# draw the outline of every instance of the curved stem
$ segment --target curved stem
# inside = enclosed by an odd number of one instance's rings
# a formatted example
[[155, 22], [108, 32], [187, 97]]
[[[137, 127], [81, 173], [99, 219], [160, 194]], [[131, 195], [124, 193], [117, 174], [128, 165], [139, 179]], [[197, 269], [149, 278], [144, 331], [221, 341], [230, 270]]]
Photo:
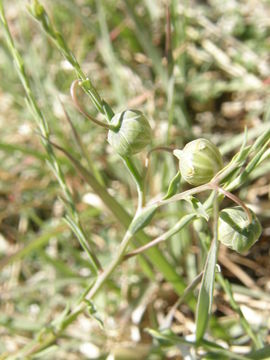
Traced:
[[141, 210], [141, 209], [144, 205], [145, 202], [144, 189], [142, 178], [137, 169], [131, 158], [127, 157], [122, 157], [122, 158], [132, 177], [135, 183], [136, 183], [138, 195], [138, 207], [137, 212]]
[[73, 101], [76, 107], [86, 118], [90, 120], [96, 124], [109, 130], [115, 130], [115, 127], [111, 125], [104, 123], [98, 120], [89, 114], [85, 112], [80, 104], [76, 93], [77, 87], [80, 83], [81, 82], [77, 79], [72, 82], [70, 89], [70, 93]]
[[169, 147], [161, 146], [158, 147], [156, 147], [150, 150], [147, 154], [145, 162], [145, 168], [148, 169], [150, 162], [150, 156], [153, 152], [158, 151], [166, 151], [171, 153], [175, 150]]
[[160, 146], [152, 149], [147, 153], [145, 161], [145, 164], [143, 176], [143, 180], [144, 194], [146, 191], [146, 185], [148, 181], [149, 170], [150, 164], [150, 157], [153, 152], [158, 151], [164, 151], [172, 153], [175, 150], [169, 147], [164, 146]]
[[167, 200], [161, 200], [156, 202], [159, 206], [176, 201], [180, 200], [184, 200], [186, 197], [208, 190], [216, 190], [224, 195], [229, 198], [237, 204], [242, 207], [246, 214], [250, 223], [252, 222], [252, 214], [248, 207], [235, 195], [226, 190], [218, 185], [215, 181], [211, 181], [208, 183], [183, 192], [174, 196]]
[[221, 193], [232, 200], [233, 201], [241, 207], [242, 207], [246, 214], [250, 224], [251, 222], [252, 224], [252, 214], [249, 208], [245, 205], [243, 201], [242, 201], [235, 195], [226, 190], [221, 187], [217, 186], [216, 189]]
[[70, 117], [66, 110], [64, 105], [60, 99], [59, 100], [59, 101], [61, 105], [64, 112], [65, 117], [70, 126], [76, 143], [82, 155], [86, 160], [89, 168], [93, 173], [101, 185], [105, 185], [102, 177], [98, 169], [95, 165], [94, 161], [92, 160], [88, 150], [87, 151], [86, 147], [83, 142]]

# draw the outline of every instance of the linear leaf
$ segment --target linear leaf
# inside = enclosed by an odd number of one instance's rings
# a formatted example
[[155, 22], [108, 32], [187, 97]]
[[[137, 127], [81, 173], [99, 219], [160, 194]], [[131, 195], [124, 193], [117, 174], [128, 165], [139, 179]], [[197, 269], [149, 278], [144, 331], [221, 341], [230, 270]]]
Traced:
[[210, 250], [207, 258], [205, 267], [204, 274], [198, 300], [196, 314], [196, 336], [197, 342], [203, 338], [208, 322], [211, 312], [214, 285], [215, 273], [215, 269], [217, 258], [217, 249], [218, 245], [215, 239], [212, 242]]
[[179, 188], [181, 178], [181, 174], [179, 170], [176, 175], [173, 178], [170, 183], [168, 188], [167, 193], [163, 199], [164, 200], [168, 199], [177, 193], [177, 192]]

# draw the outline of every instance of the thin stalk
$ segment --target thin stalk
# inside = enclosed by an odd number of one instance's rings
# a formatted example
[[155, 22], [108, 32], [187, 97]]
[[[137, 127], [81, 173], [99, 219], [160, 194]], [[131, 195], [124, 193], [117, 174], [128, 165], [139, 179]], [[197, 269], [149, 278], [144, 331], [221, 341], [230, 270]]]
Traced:
[[190, 214], [186, 215], [179, 220], [172, 228], [160, 236], [145, 245], [140, 247], [129, 253], [125, 256], [125, 260], [137, 255], [145, 251], [158, 244], [167, 240], [172, 236], [178, 232], [196, 218], [197, 215], [193, 213], [194, 214]]
[[65, 115], [65, 117], [70, 126], [76, 143], [81, 153], [81, 154], [86, 160], [89, 168], [93, 173], [101, 185], [104, 185], [104, 182], [102, 176], [97, 168], [93, 162], [88, 151], [84, 144], [73, 123], [62, 102], [60, 101], [61, 104]]
[[219, 172], [213, 177], [212, 182], [218, 183], [218, 184], [220, 183], [234, 172], [235, 172], [235, 170], [239, 169], [239, 163], [237, 162], [233, 163], [230, 163], [226, 166]]
[[53, 41], [66, 60], [68, 61], [75, 71], [77, 76], [82, 82], [82, 87], [84, 90], [90, 97], [97, 110], [103, 114], [107, 114], [104, 108], [105, 104], [108, 108], [109, 107], [107, 103], [103, 100], [99, 94], [89, 78], [87, 78], [82, 69], [75, 56], [68, 46], [64, 38], [61, 33], [56, 30], [51, 21], [45, 9], [41, 3], [37, 0], [32, 0], [28, 8], [33, 17], [38, 21], [39, 21], [43, 29], [46, 33]]
[[[108, 192], [106, 188], [100, 185], [92, 174], [86, 169], [64, 149], [58, 145], [50, 141], [51, 144], [65, 154], [67, 158], [71, 161], [80, 176], [92, 187], [93, 191], [97, 194], [119, 222], [120, 222], [127, 230], [132, 220], [130, 215]], [[177, 293], [177, 294], [181, 295], [185, 288], [185, 285], [183, 280], [175, 270], [175, 269], [157, 248], [151, 248], [148, 252], [150, 262], [154, 264], [162, 273], [167, 280], [171, 283]], [[134, 235], [136, 237], [139, 243], [144, 244], [148, 243], [150, 240], [148, 236], [143, 232], [141, 231]], [[189, 303], [191, 307], [195, 304]]]
[[[213, 207], [213, 240], [215, 243], [217, 251], [218, 249], [218, 223], [219, 213], [219, 209], [218, 192], [217, 194], [218, 189], [217, 188], [214, 194]], [[217, 258], [217, 253], [216, 256]]]
[[144, 205], [145, 201], [144, 191], [144, 187], [141, 175], [139, 173], [134, 163], [130, 157], [122, 157], [123, 160], [131, 175], [133, 179], [136, 184], [138, 196], [138, 203], [137, 207], [138, 207], [137, 211], [140, 211]]
[[94, 285], [91, 289], [89, 293], [86, 297], [87, 300], [92, 299], [97, 293], [101, 288], [102, 286], [107, 280], [118, 265], [122, 260], [124, 256], [126, 250], [129, 244], [131, 239], [133, 238], [133, 235], [128, 229], [123, 239], [117, 252], [117, 254], [110, 264], [106, 269], [98, 278]]
[[152, 148], [147, 154], [146, 156], [143, 173], [143, 179], [144, 193], [146, 193], [146, 191], [149, 175], [150, 159], [153, 152], [160, 151], [164, 151], [172, 153], [174, 149], [164, 146], [160, 146], [158, 147]]
[[252, 224], [252, 214], [248, 207], [246, 206], [244, 202], [239, 199], [238, 197], [226, 190], [218, 186], [217, 185], [217, 190], [224, 195], [229, 198], [240, 206], [242, 207], [246, 214], [248, 218], [250, 224], [251, 222]]
[[185, 200], [188, 197], [195, 194], [209, 190], [215, 190], [222, 193], [224, 195], [229, 198], [240, 206], [242, 207], [246, 214], [250, 223], [252, 222], [252, 215], [248, 207], [235, 195], [226, 190], [219, 186], [216, 182], [211, 181], [208, 183], [183, 192], [174, 196], [167, 200], [160, 200], [156, 202], [159, 206], [160, 206], [177, 201], [181, 200]]
[[[18, 351], [14, 356], [10, 356], [8, 360], [14, 360], [18, 358], [18, 355], [30, 356], [37, 353], [50, 345], [55, 342], [58, 337], [60, 337], [63, 332], [81, 313], [87, 309], [87, 303], [85, 302], [78, 305], [63, 321], [60, 325], [59, 328], [48, 334], [46, 338], [41, 343], [37, 343], [29, 344], [28, 346], [18, 353]], [[92, 300], [99, 291], [123, 258], [126, 250], [129, 244], [131, 239], [133, 238], [133, 234], [128, 230], [127, 230], [118, 250], [117, 254], [109, 265], [98, 277], [92, 288], [90, 288], [89, 293], [85, 296], [84, 300]]]
[[81, 85], [81, 82], [78, 80], [74, 80], [71, 85], [70, 89], [70, 93], [74, 104], [81, 114], [82, 114], [88, 119], [97, 125], [109, 130], [113, 130], [113, 132], [116, 128], [112, 125], [104, 123], [98, 120], [84, 110], [79, 102], [76, 92], [78, 84], [79, 85]]
[[[0, 20], [5, 33], [7, 45], [14, 60], [15, 67], [25, 91], [28, 103], [38, 127], [42, 135], [43, 141], [42, 141], [48, 155], [48, 162], [59, 183], [65, 197], [68, 212], [70, 217], [75, 225], [77, 231], [82, 237], [77, 239], [79, 240], [84, 249], [86, 249], [87, 240], [78, 215], [73, 199], [72, 195], [66, 183], [65, 178], [51, 144], [47, 141], [50, 133], [48, 123], [39, 107], [31, 88], [29, 79], [27, 75], [22, 57], [16, 48], [5, 16], [2, 0], [0, 0]], [[87, 251], [90, 260], [89, 264], [93, 273], [96, 274], [101, 267], [95, 256], [90, 244], [88, 244]]]
[[[217, 184], [211, 182], [206, 184], [184, 192], [173, 197], [168, 200], [162, 201], [157, 202], [159, 206], [163, 205], [170, 202], [169, 200], [177, 201], [180, 200], [185, 200], [189, 196], [193, 195], [193, 194], [208, 190], [214, 190], [220, 192], [224, 195], [229, 198], [243, 208], [247, 216], [250, 223], [252, 222], [252, 215], [249, 209], [238, 197], [231, 193], [218, 186]], [[197, 215], [194, 213], [186, 215], [182, 218], [169, 230], [160, 236], [148, 243], [136, 249], [125, 256], [125, 259], [135, 256], [144, 252], [145, 251], [158, 244], [169, 239], [173, 235], [178, 232], [184, 227], [191, 221], [195, 219]], [[209, 204], [207, 202], [205, 205]]]
[[147, 153], [145, 161], [145, 164], [146, 172], [150, 164], [150, 156], [151, 156], [153, 152], [158, 151], [164, 151], [172, 153], [174, 149], [169, 147], [163, 146], [158, 146], [160, 147], [156, 147], [152, 149]]
[[159, 200], [155, 202], [158, 206], [160, 206], [168, 204], [176, 201], [183, 200], [188, 197], [195, 194], [209, 190], [213, 190], [213, 185], [210, 183], [206, 183], [208, 184], [201, 185], [173, 196], [170, 199], [166, 200]]

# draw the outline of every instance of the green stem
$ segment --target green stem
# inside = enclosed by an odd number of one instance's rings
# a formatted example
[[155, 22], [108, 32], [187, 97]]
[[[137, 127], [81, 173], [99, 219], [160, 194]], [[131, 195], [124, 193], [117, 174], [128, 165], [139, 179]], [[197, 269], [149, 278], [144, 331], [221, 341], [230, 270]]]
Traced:
[[[80, 223], [79, 217], [73, 199], [72, 195], [66, 183], [65, 178], [58, 161], [57, 157], [56, 157], [52, 146], [48, 140], [50, 133], [48, 123], [39, 107], [30, 85], [30, 82], [25, 69], [24, 62], [20, 54], [16, 48], [6, 19], [2, 0], [0, 2], [0, 16], [1, 24], [4, 30], [8, 47], [11, 54], [14, 60], [15, 67], [25, 91], [28, 103], [38, 127], [41, 133], [43, 141], [42, 141], [48, 155], [48, 162], [59, 183], [65, 197], [67, 205], [67, 210], [74, 224], [77, 229], [77, 233], [79, 233], [84, 237], [84, 233]], [[90, 262], [90, 266], [93, 273], [96, 274], [100, 268], [100, 264], [96, 259], [95, 255], [92, 256], [92, 252], [88, 246], [88, 254]], [[86, 238], [84, 238], [82, 243], [86, 244], [87, 242]]]
[[[176, 195], [167, 200], [161, 200], [157, 202], [157, 206], [161, 206], [168, 203], [176, 201], [183, 200], [192, 195], [198, 193], [208, 190], [215, 190], [212, 197], [211, 196], [212, 201], [210, 203], [207, 199], [204, 205], [206, 211], [213, 203], [215, 204], [217, 200], [216, 199], [215, 192], [221, 192], [225, 196], [229, 198], [243, 208], [246, 213], [248, 219], [251, 224], [252, 220], [252, 214], [248, 208], [238, 197], [222, 188], [212, 181], [208, 183], [186, 191]], [[192, 220], [196, 217], [196, 214], [189, 214], [180, 219], [172, 228], [157, 238], [146, 244], [136, 249], [130, 253], [126, 255], [125, 259], [135, 256], [168, 239], [173, 235], [178, 232]]]
[[[97, 194], [119, 222], [120, 222], [127, 230], [132, 220], [132, 219], [129, 213], [108, 193], [107, 189], [99, 184], [95, 177], [64, 149], [58, 145], [50, 141], [51, 144], [65, 154], [74, 166], [82, 178], [92, 187], [93, 191]], [[164, 256], [157, 248], [152, 248], [148, 250], [149, 260], [162, 272], [164, 276], [173, 286], [176, 292], [181, 295], [185, 288], [185, 284], [183, 280]], [[147, 244], [150, 240], [149, 238], [144, 232], [140, 231], [135, 236], [140, 244]], [[191, 307], [193, 305], [190, 303]]]
[[136, 183], [138, 196], [138, 206], [137, 211], [140, 211], [144, 205], [145, 201], [144, 191], [144, 187], [142, 178], [137, 169], [134, 163], [130, 157], [123, 157], [123, 160], [131, 175], [135, 183]]
[[[66, 60], [68, 61], [75, 71], [78, 78], [83, 82], [82, 87], [84, 90], [90, 97], [94, 105], [99, 112], [106, 115], [104, 105], [105, 103], [108, 110], [109, 106], [101, 97], [89, 78], [88, 79], [82, 70], [76, 58], [72, 52], [69, 48], [66, 42], [61, 33], [58, 32], [54, 27], [45, 9], [41, 3], [37, 0], [32, 0], [29, 8], [30, 12], [35, 19], [40, 22], [43, 29], [46, 33], [53, 41]], [[110, 108], [110, 111], [106, 111], [109, 113], [114, 113]]]
[[[212, 180], [208, 183], [183, 192], [172, 197], [167, 200], [160, 200], [155, 203], [159, 206], [160, 206], [173, 202], [181, 200], [185, 200], [188, 197], [195, 194], [209, 190], [213, 190], [217, 191], [221, 193], [225, 196], [229, 198], [240, 206], [242, 207], [245, 212], [250, 224], [252, 221], [252, 216], [251, 212], [247, 206], [235, 195], [219, 186], [216, 182]], [[211, 201], [210, 203], [207, 199], [204, 205], [208, 205], [204, 207], [207, 208], [212, 205], [213, 199], [211, 196]]]
[[82, 87], [83, 84], [84, 83], [78, 80], [74, 80], [71, 85], [70, 89], [70, 93], [75, 106], [81, 114], [91, 121], [97, 125], [102, 127], [106, 129], [115, 131], [115, 126], [108, 124], [105, 123], [95, 118], [84, 110], [80, 104], [76, 92], [78, 84], [79, 85]]
[[213, 190], [213, 186], [210, 181], [209, 183], [202, 185], [196, 187], [173, 196], [167, 200], [160, 200], [156, 202], [159, 206], [160, 206], [171, 203], [176, 201], [183, 200], [188, 197], [195, 194], [209, 190]]
[[[59, 328], [52, 333], [48, 334], [46, 339], [43, 340], [42, 343], [36, 343], [30, 344], [20, 352], [20, 355], [30, 356], [38, 352], [47, 347], [56, 341], [56, 340], [63, 332], [78, 316], [80, 314], [87, 309], [87, 303], [84, 302], [78, 305], [64, 320]], [[102, 287], [105, 282], [106, 282], [123, 258], [126, 250], [129, 244], [131, 239], [133, 238], [133, 234], [128, 230], [127, 230], [118, 250], [117, 254], [105, 271], [100, 274], [95, 283], [90, 289], [89, 293], [85, 296], [85, 300], [92, 300], [94, 297]], [[13, 360], [17, 359], [19, 354], [17, 352], [15, 355], [8, 358], [9, 360]]]
[[86, 297], [87, 300], [92, 299], [98, 292], [101, 288], [102, 286], [111, 275], [112, 273], [118, 265], [122, 260], [125, 254], [125, 252], [133, 236], [133, 234], [129, 232], [129, 230], [128, 229], [122, 241], [118, 250], [117, 254], [110, 264], [106, 269], [98, 278], [94, 285], [91, 289], [89, 293]]
[[195, 214], [189, 214], [184, 216], [172, 227], [172, 228], [160, 236], [150, 242], [149, 243], [142, 246], [129, 253], [125, 256], [125, 259], [135, 256], [145, 251], [158, 244], [167, 240], [172, 236], [178, 232], [191, 222], [191, 221], [195, 219], [197, 215]]
[[93, 161], [92, 160], [88, 150], [84, 144], [81, 138], [81, 137], [77, 131], [76, 127], [74, 126], [72, 121], [63, 104], [61, 102], [65, 117], [69, 124], [75, 141], [79, 149], [81, 154], [86, 160], [90, 171], [92, 171], [94, 175], [98, 181], [101, 185], [104, 185], [104, 181], [100, 172]]

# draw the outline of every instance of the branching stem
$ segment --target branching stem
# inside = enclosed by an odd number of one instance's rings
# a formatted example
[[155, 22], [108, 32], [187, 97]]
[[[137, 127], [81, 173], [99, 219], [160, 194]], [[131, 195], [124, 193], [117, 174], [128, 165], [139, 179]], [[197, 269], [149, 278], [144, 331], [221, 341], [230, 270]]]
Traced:
[[[250, 224], [252, 221], [252, 215], [249, 209], [238, 197], [231, 193], [227, 191], [214, 182], [210, 182], [205, 184], [178, 194], [174, 196], [168, 200], [161, 200], [156, 203], [160, 206], [172, 202], [185, 199], [190, 196], [207, 190], [214, 190], [221, 193], [242, 207], [246, 214]], [[138, 255], [158, 244], [165, 241], [178, 231], [185, 226], [192, 220], [196, 218], [196, 214], [194, 213], [185, 216], [178, 221], [172, 228], [160, 236], [153, 240], [147, 244], [140, 247], [129, 253], [125, 257], [125, 259]]]

